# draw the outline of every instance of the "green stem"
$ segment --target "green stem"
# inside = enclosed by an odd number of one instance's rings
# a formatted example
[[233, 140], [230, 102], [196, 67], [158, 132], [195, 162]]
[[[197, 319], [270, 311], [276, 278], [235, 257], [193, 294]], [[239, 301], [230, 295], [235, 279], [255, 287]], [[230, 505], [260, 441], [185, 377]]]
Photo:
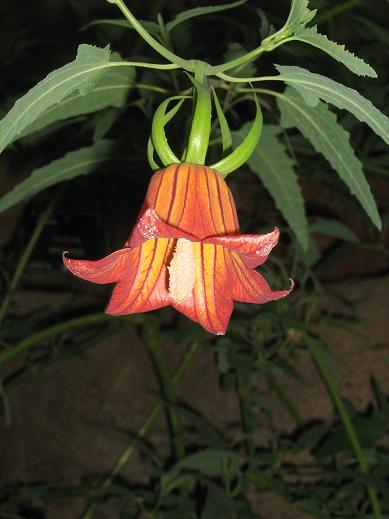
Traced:
[[1, 326], [11, 301], [11, 298], [20, 280], [20, 278], [29, 260], [35, 246], [59, 197], [63, 190], [59, 190], [53, 197], [46, 208], [41, 214], [30, 238], [25, 248], [22, 253], [7, 291], [0, 308], [0, 328]]
[[269, 37], [264, 39], [259, 46], [246, 54], [228, 62], [215, 66], [211, 66], [208, 71], [208, 75], [214, 74], [217, 75], [226, 71], [240, 67], [252, 61], [253, 61], [265, 52], [270, 52], [289, 40], [289, 36], [291, 36], [290, 30], [286, 27], [285, 27]]
[[65, 321], [47, 328], [42, 331], [29, 336], [18, 343], [14, 346], [0, 353], [0, 365], [22, 354], [36, 345], [57, 335], [70, 330], [88, 327], [92, 325], [102, 323], [113, 318], [102, 313], [89, 314], [90, 315]]
[[126, 6], [122, 0], [108, 0], [109, 3], [116, 4], [130, 23], [131, 25], [148, 44], [157, 52], [169, 61], [188, 71], [193, 71], [193, 64], [189, 61], [182, 58], [173, 53], [167, 49], [148, 33], [146, 29], [141, 25], [131, 12]]
[[172, 440], [173, 449], [177, 461], [185, 456], [185, 449], [183, 441], [183, 436], [182, 427], [179, 415], [177, 411], [177, 401], [171, 377], [167, 366], [166, 359], [160, 340], [159, 330], [157, 324], [150, 319], [143, 330], [143, 338], [150, 355], [161, 389], [161, 394], [166, 405], [166, 413]]
[[165, 88], [152, 85], [148, 84], [138, 83], [134, 83], [131, 88], [135, 88], [152, 91], [165, 94], [169, 94], [170, 92], [166, 89]]
[[302, 426], [302, 420], [300, 415], [298, 411], [286, 394], [283, 389], [278, 383], [278, 382], [270, 371], [269, 371], [266, 376], [270, 387], [274, 392], [287, 411], [298, 427]]
[[245, 437], [245, 449], [249, 464], [253, 462], [255, 458], [255, 447], [253, 439], [252, 413], [249, 402], [249, 392], [247, 388], [244, 383], [244, 379], [242, 374], [238, 371], [236, 372], [237, 380], [237, 385], [241, 417], [242, 425]]
[[181, 68], [174, 63], [164, 64], [160, 64], [144, 62], [131, 62], [125, 61], [123, 62], [110, 62], [110, 63], [95, 67], [96, 70], [101, 69], [113, 67], [137, 67], [153, 69], [162, 70], [173, 70]]
[[225, 74], [220, 72], [215, 74], [219, 78], [232, 83], [249, 83], [267, 81], [284, 81], [284, 77], [280, 76], [282, 75], [276, 76], [272, 76], [250, 77], [236, 77]]
[[194, 82], [196, 91], [196, 102], [190, 134], [188, 142], [188, 147], [185, 159], [186, 162], [197, 164], [204, 164], [208, 150], [211, 127], [211, 118], [212, 112], [211, 97], [206, 78], [200, 77], [198, 82], [197, 77]]
[[216, 74], [221, 73], [225, 71], [230, 70], [254, 60], [262, 54], [265, 50], [262, 45], [242, 56], [234, 59], [226, 63], [215, 66], [210, 67], [209, 74]]
[[[117, 461], [107, 478], [103, 482], [98, 490], [97, 495], [102, 495], [110, 488], [116, 476], [120, 474], [124, 467], [129, 461], [135, 450], [135, 445], [132, 439], [129, 444]], [[136, 437], [139, 439], [145, 437], [151, 426], [163, 408], [164, 404], [163, 400], [159, 400], [154, 405], [146, 417], [138, 431]], [[184, 356], [173, 376], [171, 382], [174, 387], [179, 382], [187, 369], [194, 355], [198, 348], [198, 343], [193, 343]], [[96, 501], [89, 505], [82, 519], [91, 519], [94, 515], [97, 505]]]
[[[322, 378], [333, 401], [338, 412], [344, 428], [358, 462], [362, 474], [367, 475], [369, 472], [369, 467], [364, 457], [358, 437], [343, 401], [332, 378], [326, 363], [323, 359], [320, 351], [315, 345], [313, 340], [306, 338], [306, 343]], [[375, 489], [371, 486], [367, 484], [367, 490], [371, 506], [376, 519], [383, 519], [379, 500]]]

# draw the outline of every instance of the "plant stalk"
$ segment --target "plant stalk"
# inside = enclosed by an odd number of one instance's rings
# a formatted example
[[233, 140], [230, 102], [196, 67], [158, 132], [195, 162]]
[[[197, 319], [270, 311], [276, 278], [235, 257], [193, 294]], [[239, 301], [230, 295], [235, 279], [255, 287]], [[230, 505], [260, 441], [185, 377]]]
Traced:
[[3, 351], [0, 354], [0, 365], [12, 359], [17, 357], [36, 345], [61, 333], [75, 329], [85, 328], [95, 324], [103, 323], [109, 321], [112, 317], [102, 313], [95, 313], [82, 317], [73, 319], [59, 323], [39, 332], [29, 336], [22, 340], [13, 347]]
[[[116, 476], [120, 474], [124, 467], [128, 462], [136, 449], [133, 439], [131, 439], [130, 443], [118, 459], [110, 473], [102, 483], [95, 495], [100, 496], [110, 488]], [[186, 371], [192, 359], [198, 348], [198, 343], [193, 343], [187, 351], [171, 379], [171, 383], [173, 387], [179, 382]], [[136, 435], [138, 439], [145, 437], [151, 426], [165, 405], [163, 400], [159, 400], [154, 405], [144, 420]], [[98, 502], [94, 501], [88, 507], [81, 519], [92, 519]]]
[[245, 385], [242, 374], [238, 371], [236, 371], [237, 382], [237, 386], [239, 401], [240, 410], [243, 430], [245, 437], [245, 448], [248, 461], [249, 464], [253, 463], [255, 456], [255, 445], [253, 439], [252, 412], [248, 401], [249, 393]]
[[196, 94], [196, 103], [188, 142], [188, 146], [185, 161], [194, 164], [205, 164], [206, 155], [208, 150], [211, 127], [212, 108], [210, 91], [207, 83], [207, 79], [203, 76], [195, 79], [194, 83]]
[[[366, 476], [369, 472], [369, 467], [364, 457], [360, 443], [357, 435], [342, 399], [318, 348], [315, 347], [314, 341], [306, 338], [306, 343], [311, 355], [315, 362], [319, 372], [324, 382], [338, 412], [344, 428], [358, 462], [360, 468], [360, 472]], [[375, 489], [371, 486], [367, 484], [367, 491], [371, 506], [375, 519], [383, 519], [379, 500]]]
[[20, 257], [14, 274], [11, 280], [9, 287], [0, 307], [0, 329], [8, 309], [13, 293], [18, 285], [22, 274], [28, 262], [36, 244], [41, 234], [62, 191], [61, 188], [52, 198], [46, 208], [41, 214], [28, 242]]
[[171, 436], [174, 454], [177, 461], [181, 459], [185, 456], [185, 449], [183, 441], [183, 435], [181, 421], [177, 409], [177, 399], [175, 394], [173, 382], [167, 366], [165, 354], [162, 347], [157, 323], [150, 319], [143, 328], [143, 338], [151, 358], [160, 386], [161, 394], [166, 406], [166, 414]]
[[108, 0], [109, 3], [116, 4], [124, 15], [131, 25], [146, 42], [157, 52], [173, 64], [175, 64], [187, 71], [193, 71], [193, 66], [191, 62], [180, 57], [170, 51], [160, 44], [156, 39], [152, 37], [126, 6], [122, 0]]

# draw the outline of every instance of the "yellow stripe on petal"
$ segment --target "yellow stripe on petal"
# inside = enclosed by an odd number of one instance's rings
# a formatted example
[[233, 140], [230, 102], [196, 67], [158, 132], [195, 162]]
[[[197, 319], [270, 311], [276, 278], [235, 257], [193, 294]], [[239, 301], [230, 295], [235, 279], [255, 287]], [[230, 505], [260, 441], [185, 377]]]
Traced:
[[243, 302], [260, 304], [279, 299], [288, 295], [293, 288], [293, 283], [290, 289], [286, 290], [272, 291], [267, 282], [261, 274], [247, 267], [241, 257], [236, 253], [227, 249], [223, 249], [229, 268], [229, 272], [231, 292], [233, 300]]
[[112, 315], [120, 315], [148, 311], [168, 305], [170, 300], [167, 288], [167, 264], [171, 255], [173, 246], [174, 240], [165, 238], [160, 238], [153, 240], [149, 240], [132, 251], [137, 253], [137, 262], [132, 271], [128, 273], [128, 279], [119, 281], [114, 290], [109, 304], [105, 312]]
[[228, 281], [228, 276], [222, 247], [209, 244], [204, 244], [197, 242], [193, 242], [193, 250], [195, 265], [195, 282], [192, 297], [181, 303], [173, 302], [171, 303], [173, 307], [201, 325], [208, 331], [215, 334], [224, 334], [226, 330], [233, 308], [232, 300], [229, 294]]

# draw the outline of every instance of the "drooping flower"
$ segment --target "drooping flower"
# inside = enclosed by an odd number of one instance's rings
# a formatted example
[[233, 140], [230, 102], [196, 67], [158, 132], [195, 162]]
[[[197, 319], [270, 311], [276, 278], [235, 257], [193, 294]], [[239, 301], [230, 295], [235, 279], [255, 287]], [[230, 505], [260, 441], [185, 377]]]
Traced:
[[123, 248], [98, 261], [73, 260], [64, 255], [64, 265], [76, 276], [97, 283], [116, 283], [111, 299], [105, 310], [109, 315], [121, 315], [149, 311], [169, 305], [198, 323], [211, 333], [224, 334], [231, 316], [234, 301], [260, 304], [286, 296], [291, 290], [272, 291], [263, 277], [254, 269], [266, 261], [271, 250], [278, 243], [279, 229], [263, 235], [240, 235], [235, 205], [230, 191], [222, 176], [209, 167], [184, 163], [171, 165], [154, 174], [136, 224], [130, 237]]

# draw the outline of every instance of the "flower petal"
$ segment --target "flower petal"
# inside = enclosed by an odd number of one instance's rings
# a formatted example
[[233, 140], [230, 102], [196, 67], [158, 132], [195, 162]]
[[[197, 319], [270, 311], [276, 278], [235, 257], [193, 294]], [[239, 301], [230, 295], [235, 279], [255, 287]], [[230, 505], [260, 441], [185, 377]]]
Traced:
[[228, 285], [228, 277], [226, 261], [222, 246], [210, 244], [205, 244], [198, 242], [193, 242], [193, 248], [195, 267], [195, 282], [192, 296], [180, 303], [172, 301], [171, 304], [175, 309], [181, 312], [194, 321], [198, 322], [202, 326], [208, 331], [215, 334], [224, 334], [227, 328], [233, 308], [233, 304]]
[[63, 254], [63, 262], [66, 268], [73, 274], [83, 279], [100, 284], [111, 283], [119, 281], [125, 274], [129, 267], [132, 260], [130, 250], [126, 248], [125, 249], [121, 249], [100, 260], [95, 261], [83, 260], [77, 260], [71, 259], [66, 256], [67, 250]]
[[154, 209], [149, 208], [144, 213], [135, 226], [131, 239], [131, 247], [135, 247], [139, 246], [148, 240], [160, 237], [163, 238], [185, 238], [192, 241], [197, 239], [192, 235], [180, 230], [164, 222], [159, 218]]
[[229, 280], [232, 299], [236, 301], [260, 304], [279, 299], [289, 294], [293, 288], [294, 284], [292, 280], [291, 288], [287, 290], [272, 291], [263, 276], [257, 272], [248, 268], [243, 260], [237, 253], [224, 249], [227, 264], [229, 264]]
[[[141, 210], [141, 217], [147, 209], [153, 208], [162, 221], [195, 237], [199, 240], [212, 236], [238, 233], [239, 225], [234, 202], [230, 191], [223, 177], [214, 170], [205, 166], [190, 164], [174, 164], [154, 174], [151, 180], [145, 202]], [[126, 244], [134, 247], [138, 238], [135, 231]]]
[[210, 243], [222, 245], [228, 249], [237, 252], [242, 258], [246, 266], [250, 268], [254, 268], [264, 263], [274, 246], [278, 243], [279, 235], [280, 234], [278, 228], [275, 228], [272, 232], [261, 235], [249, 235], [227, 236], [213, 237], [203, 240], [204, 243]]
[[167, 306], [170, 302], [170, 297], [167, 288], [167, 264], [172, 254], [174, 240], [160, 238], [153, 240], [149, 240], [139, 247], [131, 249], [131, 266], [127, 272], [126, 277], [121, 279], [115, 287], [113, 291], [111, 299], [105, 311], [109, 315], [120, 315], [150, 311], [162, 307]]

